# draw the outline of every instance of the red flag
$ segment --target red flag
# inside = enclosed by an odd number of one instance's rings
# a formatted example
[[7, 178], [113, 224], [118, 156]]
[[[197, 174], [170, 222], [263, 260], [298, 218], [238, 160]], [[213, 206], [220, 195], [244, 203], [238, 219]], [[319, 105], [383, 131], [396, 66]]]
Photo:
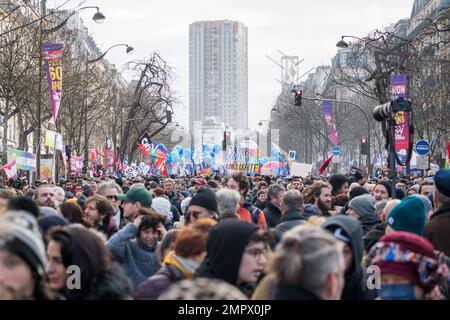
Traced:
[[319, 175], [321, 175], [323, 173], [330, 163], [333, 157], [333, 155], [331, 155], [323, 164], [320, 168], [319, 171]]

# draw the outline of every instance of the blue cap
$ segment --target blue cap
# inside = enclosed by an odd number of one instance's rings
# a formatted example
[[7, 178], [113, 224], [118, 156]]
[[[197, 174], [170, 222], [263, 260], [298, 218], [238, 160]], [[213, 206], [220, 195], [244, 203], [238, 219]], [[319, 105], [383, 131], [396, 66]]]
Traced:
[[435, 186], [440, 193], [448, 197], [450, 197], [450, 169], [442, 169], [438, 171], [437, 171], [434, 177]]

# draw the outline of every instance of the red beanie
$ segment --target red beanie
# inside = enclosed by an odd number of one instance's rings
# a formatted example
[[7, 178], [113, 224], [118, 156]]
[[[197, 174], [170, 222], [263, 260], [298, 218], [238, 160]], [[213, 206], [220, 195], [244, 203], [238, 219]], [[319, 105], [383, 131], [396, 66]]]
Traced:
[[440, 276], [449, 277], [448, 270], [436, 257], [433, 246], [429, 241], [422, 237], [412, 233], [406, 232], [395, 232], [383, 236], [378, 243], [373, 246], [369, 253], [369, 257], [373, 265], [379, 266], [382, 273], [389, 274], [394, 274], [405, 278], [427, 290], [432, 289], [436, 284]]

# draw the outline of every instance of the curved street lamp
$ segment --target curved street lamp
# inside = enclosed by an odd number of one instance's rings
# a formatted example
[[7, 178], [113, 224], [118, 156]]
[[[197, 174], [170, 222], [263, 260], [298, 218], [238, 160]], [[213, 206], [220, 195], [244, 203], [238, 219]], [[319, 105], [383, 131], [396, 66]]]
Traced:
[[133, 53], [135, 49], [127, 44], [117, 44], [115, 45], [114, 45], [109, 48], [102, 54], [98, 57], [93, 59], [87, 59], [87, 63], [94, 63], [104, 58], [104, 57], [109, 51], [115, 47], [122, 46], [126, 46], [126, 53], [129, 54]]
[[67, 24], [68, 20], [74, 15], [79, 12], [85, 9], [97, 9], [97, 12], [93, 15], [92, 20], [93, 20], [97, 23], [102, 23], [107, 18], [100, 12], [99, 7], [95, 6], [86, 6], [76, 10], [73, 12], [57, 26], [50, 29], [42, 30], [43, 33], [46, 34], [52, 33], [60, 29]]

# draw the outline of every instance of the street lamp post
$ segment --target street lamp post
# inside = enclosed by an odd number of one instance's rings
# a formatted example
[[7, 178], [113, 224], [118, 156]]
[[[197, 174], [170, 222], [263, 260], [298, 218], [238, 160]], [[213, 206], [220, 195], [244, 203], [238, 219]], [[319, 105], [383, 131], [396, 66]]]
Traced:
[[88, 111], [87, 113], [88, 107], [87, 98], [88, 94], [87, 89], [88, 85], [87, 81], [88, 69], [88, 65], [99, 61], [103, 59], [110, 50], [116, 47], [121, 46], [126, 46], [126, 53], [129, 54], [133, 52], [135, 49], [127, 44], [116, 44], [107, 49], [104, 53], [97, 57], [92, 59], [88, 59], [86, 50], [85, 63], [85, 83], [84, 87], [85, 89], [83, 102], [84, 104], [84, 161], [85, 159], [84, 165], [85, 171], [87, 174], [88, 166], [88, 155], [89, 157], [88, 148]]
[[[367, 142], [369, 153], [368, 151], [367, 160], [367, 165], [370, 165], [371, 161], [370, 153], [371, 141], [371, 132], [370, 121], [369, 117], [366, 112], [362, 107], [355, 103], [350, 101], [333, 99], [329, 99], [321, 98], [317, 97], [313, 98], [303, 96], [302, 99], [309, 101], [328, 101], [332, 102], [349, 104], [355, 107], [363, 113], [366, 119], [367, 123]], [[277, 109], [272, 111], [277, 112]]]
[[41, 133], [42, 119], [41, 115], [42, 109], [42, 78], [43, 76], [42, 71], [42, 67], [43, 53], [42, 52], [43, 36], [57, 31], [67, 24], [68, 20], [76, 13], [82, 10], [94, 8], [98, 10], [92, 19], [98, 23], [104, 22], [105, 16], [99, 11], [99, 7], [95, 7], [91, 6], [83, 7], [76, 10], [72, 13], [64, 20], [57, 26], [47, 30], [43, 30], [43, 22], [46, 17], [50, 15], [45, 12], [47, 11], [46, 6], [47, 0], [43, 0], [41, 3], [41, 9], [40, 18], [31, 22], [3, 33], [0, 36], [2, 36], [9, 33], [32, 24], [32, 23], [39, 22], [39, 52], [38, 57], [39, 59], [38, 64], [39, 68], [38, 91], [37, 112], [37, 116], [36, 141], [37, 145], [36, 150], [36, 178], [40, 180], [40, 164], [41, 154], [40, 156], [41, 148]]

